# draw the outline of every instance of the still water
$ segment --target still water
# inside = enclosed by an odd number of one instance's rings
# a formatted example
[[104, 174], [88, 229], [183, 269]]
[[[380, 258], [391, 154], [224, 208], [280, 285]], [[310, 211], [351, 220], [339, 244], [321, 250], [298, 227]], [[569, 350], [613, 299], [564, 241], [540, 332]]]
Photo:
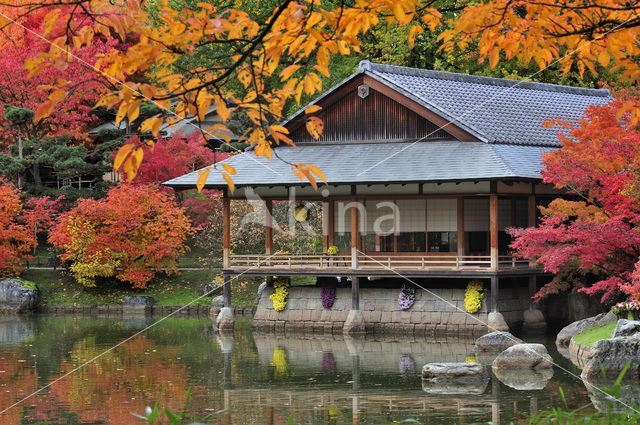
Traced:
[[[491, 421], [505, 424], [539, 410], [561, 405], [558, 388], [562, 386], [570, 408], [589, 404], [589, 395], [581, 381], [556, 368], [553, 375], [524, 375], [501, 377], [502, 382], [492, 375], [487, 385], [467, 388], [423, 387], [420, 375], [422, 365], [428, 362], [473, 360], [473, 339], [410, 339], [382, 337], [353, 340], [335, 336], [259, 334], [250, 332], [250, 321], [237, 321], [234, 336], [218, 336], [207, 319], [167, 319], [136, 335], [142, 329], [158, 319], [149, 317], [105, 318], [39, 316], [30, 318], [0, 318], [0, 411], [5, 409], [39, 389], [45, 388], [0, 415], [1, 425], [51, 424], [78, 425], [101, 424], [124, 425], [144, 423], [130, 414], [141, 413], [158, 398], [162, 407], [181, 410], [191, 387], [190, 411], [202, 414], [231, 409], [213, 417], [210, 422], [220, 424], [285, 424], [292, 414], [296, 424], [384, 424], [411, 418], [425, 424], [466, 424]], [[577, 374], [578, 370], [557, 353], [553, 344], [547, 344], [550, 354], [564, 367]], [[479, 356], [475, 359], [486, 364], [492, 359]]]

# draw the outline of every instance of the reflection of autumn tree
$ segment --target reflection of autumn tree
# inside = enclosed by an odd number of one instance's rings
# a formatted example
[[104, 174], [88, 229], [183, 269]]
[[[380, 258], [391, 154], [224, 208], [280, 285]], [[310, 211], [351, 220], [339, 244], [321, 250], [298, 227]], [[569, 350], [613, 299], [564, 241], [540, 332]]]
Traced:
[[[19, 347], [8, 349], [3, 349], [0, 355], [0, 410], [2, 410], [30, 394], [36, 389], [37, 383], [37, 376], [35, 371], [26, 360], [24, 353]], [[9, 410], [0, 416], [0, 423], [8, 425], [16, 424], [22, 424], [21, 420], [25, 406], [19, 406]]]
[[[178, 411], [183, 408], [190, 383], [186, 365], [179, 361], [180, 346], [165, 346], [159, 347], [147, 336], [142, 334], [103, 355], [52, 386], [47, 395], [38, 398], [37, 406], [45, 411], [37, 410], [37, 416], [31, 419], [46, 420], [55, 419], [58, 415], [51, 417], [51, 413], [46, 406], [63, 406], [70, 411], [77, 413], [78, 423], [94, 423], [100, 421], [110, 424], [126, 424], [132, 421], [131, 412], [141, 412], [158, 397], [161, 388], [165, 388], [160, 400], [162, 406]], [[106, 347], [100, 343], [98, 336], [94, 334], [75, 344], [68, 358], [62, 359], [61, 374], [67, 373], [103, 353]], [[194, 400], [199, 400], [197, 393], [203, 391], [201, 387], [196, 386], [191, 390], [195, 393]]]

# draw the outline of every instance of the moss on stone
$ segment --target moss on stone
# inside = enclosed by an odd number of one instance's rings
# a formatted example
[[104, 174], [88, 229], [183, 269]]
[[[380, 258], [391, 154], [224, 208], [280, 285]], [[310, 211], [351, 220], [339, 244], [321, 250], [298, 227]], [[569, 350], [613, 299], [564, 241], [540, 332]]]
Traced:
[[582, 345], [586, 346], [591, 347], [598, 341], [603, 339], [607, 339], [611, 338], [611, 335], [617, 324], [615, 320], [603, 326], [594, 325], [573, 337], [576, 342]]

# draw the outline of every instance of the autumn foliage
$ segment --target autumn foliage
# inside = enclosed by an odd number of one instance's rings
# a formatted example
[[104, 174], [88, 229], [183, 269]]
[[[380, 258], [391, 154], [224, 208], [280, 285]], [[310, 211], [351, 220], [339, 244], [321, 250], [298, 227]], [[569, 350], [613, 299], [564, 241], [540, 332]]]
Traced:
[[23, 215], [23, 206], [17, 190], [11, 185], [0, 181], [0, 277], [10, 276], [19, 274], [22, 270], [24, 261], [31, 258], [30, 252], [37, 244], [34, 232], [22, 221]]
[[[142, 148], [145, 160], [141, 164], [132, 183], [141, 184], [160, 184], [171, 179], [223, 160], [229, 157], [229, 153], [215, 152], [206, 146], [206, 142], [198, 132], [188, 137], [183, 137], [180, 133], [168, 139], [159, 138], [157, 143], [151, 146], [137, 142]], [[122, 174], [127, 174], [121, 169]], [[135, 140], [129, 143], [136, 143]]]
[[561, 149], [547, 154], [544, 158], [544, 180], [567, 190], [577, 198], [571, 200], [556, 199], [546, 208], [542, 208], [543, 217], [539, 227], [514, 231], [516, 238], [513, 246], [522, 257], [534, 259], [548, 271], [559, 274], [537, 294], [537, 298], [575, 286], [589, 295], [601, 294], [604, 302], [622, 292], [635, 301], [640, 301], [640, 129], [633, 122], [633, 115], [625, 110], [625, 105], [630, 101], [637, 102], [640, 96], [637, 90], [618, 91], [616, 100], [603, 106], [591, 107], [580, 122], [571, 131], [571, 137], [560, 136], [564, 145]]
[[49, 240], [54, 246], [62, 251], [61, 260], [70, 263], [70, 271], [80, 283], [86, 286], [94, 286], [96, 278], [115, 277], [122, 281], [131, 283], [133, 287], [144, 288], [158, 271], [177, 272], [176, 258], [185, 252], [185, 240], [192, 232], [192, 228], [182, 209], [178, 207], [172, 197], [153, 186], [125, 184], [111, 189], [106, 198], [99, 200], [88, 199], [80, 200], [75, 208], [64, 214], [51, 231]]

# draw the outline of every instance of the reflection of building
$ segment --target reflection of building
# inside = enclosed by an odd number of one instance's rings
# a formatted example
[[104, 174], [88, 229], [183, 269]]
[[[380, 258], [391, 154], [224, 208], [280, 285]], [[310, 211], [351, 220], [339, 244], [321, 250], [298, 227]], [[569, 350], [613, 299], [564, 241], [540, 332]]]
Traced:
[[[379, 286], [400, 287], [400, 276], [418, 280], [431, 287], [463, 290], [470, 279], [483, 279], [490, 288], [487, 305], [493, 312], [504, 308], [514, 296], [526, 302], [542, 271], [510, 256], [508, 228], [536, 225], [537, 205], [544, 205], [560, 193], [540, 180], [541, 155], [559, 146], [556, 129], [543, 126], [545, 119], [577, 120], [590, 104], [603, 104], [610, 99], [608, 91], [505, 80], [374, 64], [364, 61], [357, 72], [311, 103], [323, 107], [316, 115], [324, 121], [324, 132], [316, 141], [304, 129], [310, 116], [301, 111], [284, 123], [297, 147], [276, 147], [277, 158], [270, 161], [249, 152], [226, 160], [237, 170], [234, 193], [230, 191], [220, 173], [210, 172], [205, 187], [224, 190], [224, 271], [228, 274], [248, 274], [270, 276], [310, 275], [323, 277], [352, 276], [353, 310], [361, 309], [359, 283], [363, 277], [387, 278]], [[267, 213], [265, 253], [234, 255], [230, 252], [230, 219], [230, 201], [244, 198], [250, 191], [265, 200], [265, 209], [270, 213], [273, 201], [290, 199], [323, 202], [324, 253], [291, 254], [274, 252], [270, 217]], [[291, 173], [291, 163], [311, 163], [322, 170], [328, 182], [317, 191]], [[199, 175], [196, 171], [165, 183], [178, 189], [194, 188]], [[275, 318], [262, 319], [290, 322], [299, 321], [285, 310]], [[513, 324], [522, 320], [523, 306], [517, 306], [515, 313], [506, 319]], [[337, 256], [326, 255], [329, 245], [340, 248]], [[429, 323], [451, 325], [441, 316]], [[445, 296], [443, 301], [456, 304], [459, 300]], [[320, 317], [309, 317], [309, 321], [321, 321]], [[411, 318], [399, 318], [402, 324]]]

